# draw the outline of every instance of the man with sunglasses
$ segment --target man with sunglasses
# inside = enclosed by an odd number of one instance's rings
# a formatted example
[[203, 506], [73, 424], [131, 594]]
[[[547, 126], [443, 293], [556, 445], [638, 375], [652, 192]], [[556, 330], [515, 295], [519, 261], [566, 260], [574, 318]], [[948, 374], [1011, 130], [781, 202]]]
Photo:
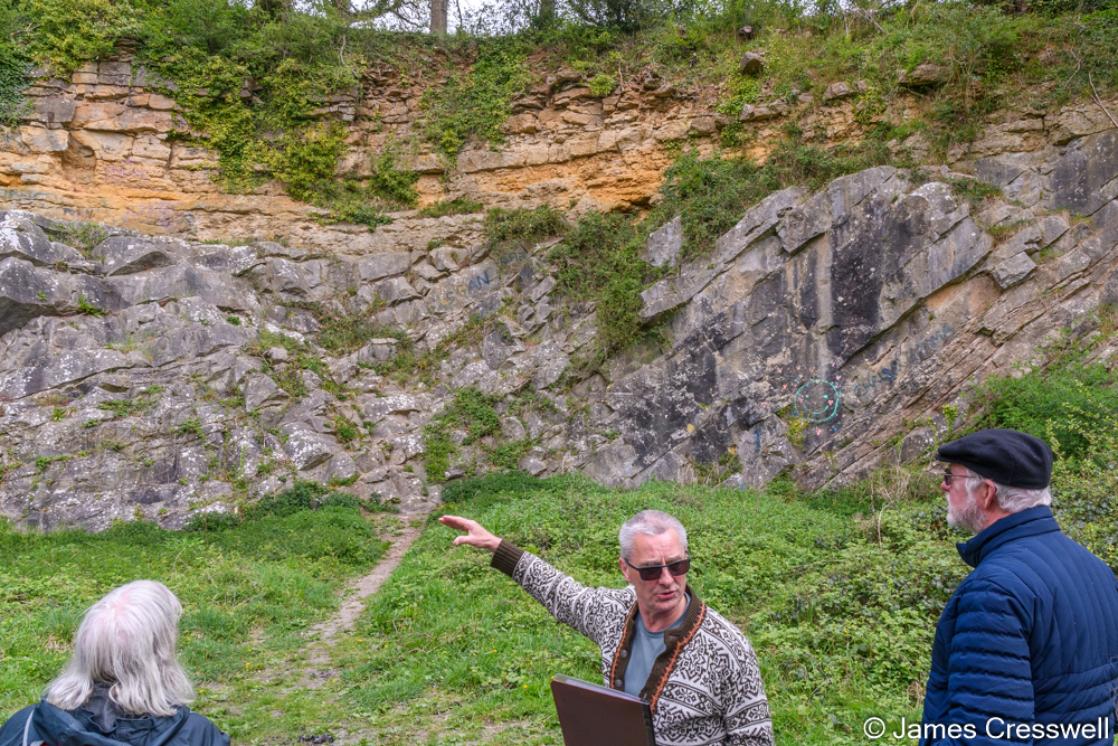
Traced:
[[1103, 561], [1062, 533], [1052, 513], [1049, 487], [1053, 455], [1046, 442], [1013, 430], [982, 430], [940, 447], [936, 458], [948, 464], [941, 486], [947, 498], [947, 523], [975, 535], [957, 546], [963, 559], [974, 568], [946, 604], [937, 627], [920, 731], [920, 746], [980, 746], [1009, 743], [1096, 746], [1114, 743], [1118, 694], [1118, 579]]
[[453, 541], [493, 552], [492, 566], [511, 576], [551, 614], [600, 645], [603, 676], [607, 685], [649, 701], [657, 746], [693, 746], [711, 744], [771, 746], [773, 739], [770, 717], [757, 660], [750, 644], [737, 627], [704, 604], [685, 581], [690, 567], [686, 531], [677, 519], [661, 511], [643, 510], [621, 526], [619, 569], [630, 585], [624, 589], [586, 588], [541, 559], [494, 535], [474, 520], [448, 515], [440, 517], [442, 523], [466, 533]]

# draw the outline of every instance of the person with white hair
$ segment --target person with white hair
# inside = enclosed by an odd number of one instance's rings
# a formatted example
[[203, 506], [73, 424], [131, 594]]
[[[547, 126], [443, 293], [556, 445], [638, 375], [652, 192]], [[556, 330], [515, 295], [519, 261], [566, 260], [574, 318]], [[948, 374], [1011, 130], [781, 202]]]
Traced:
[[149, 580], [138, 580], [112, 590], [88, 609], [74, 637], [73, 654], [61, 674], [47, 687], [42, 701], [18, 712], [0, 728], [0, 746], [124, 746], [229, 746], [230, 738], [206, 718], [190, 711], [187, 706], [194, 698], [193, 688], [177, 658], [178, 623], [183, 610], [178, 599], [164, 584]]
[[560, 621], [593, 640], [601, 649], [601, 666], [606, 685], [644, 699], [651, 708], [657, 746], [692, 746], [721, 744], [739, 746], [772, 746], [772, 725], [757, 658], [748, 640], [735, 625], [704, 604], [685, 580], [690, 567], [686, 530], [675, 517], [660, 511], [646, 509], [626, 521], [619, 531], [619, 569], [629, 584], [625, 589], [586, 588], [543, 560], [490, 533], [477, 521], [445, 514], [439, 521], [464, 533], [453, 541], [493, 552], [492, 566], [507, 573]]

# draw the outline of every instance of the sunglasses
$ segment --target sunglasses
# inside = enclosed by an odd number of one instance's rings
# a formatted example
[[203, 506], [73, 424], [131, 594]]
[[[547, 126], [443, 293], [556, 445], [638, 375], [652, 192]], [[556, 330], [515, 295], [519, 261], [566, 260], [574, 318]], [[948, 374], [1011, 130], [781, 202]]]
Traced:
[[968, 479], [981, 479], [981, 477], [969, 474], [955, 474], [949, 471], [946, 471], [943, 476], [943, 481], [948, 485], [952, 485], [952, 480], [957, 479], [967, 480]]
[[657, 580], [661, 577], [663, 569], [667, 568], [670, 574], [676, 577], [684, 575], [689, 571], [690, 565], [690, 557], [666, 564], [647, 566], [635, 566], [626, 559], [625, 561], [627, 565], [638, 572], [641, 579], [647, 581]]

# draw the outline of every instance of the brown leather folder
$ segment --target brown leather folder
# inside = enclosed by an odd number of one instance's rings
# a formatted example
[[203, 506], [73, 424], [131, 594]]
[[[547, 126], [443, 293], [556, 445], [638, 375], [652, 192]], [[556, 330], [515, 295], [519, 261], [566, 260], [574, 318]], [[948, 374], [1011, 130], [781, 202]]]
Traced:
[[565, 746], [655, 746], [651, 713], [648, 703], [627, 693], [562, 675], [555, 675], [550, 683], [562, 730]]

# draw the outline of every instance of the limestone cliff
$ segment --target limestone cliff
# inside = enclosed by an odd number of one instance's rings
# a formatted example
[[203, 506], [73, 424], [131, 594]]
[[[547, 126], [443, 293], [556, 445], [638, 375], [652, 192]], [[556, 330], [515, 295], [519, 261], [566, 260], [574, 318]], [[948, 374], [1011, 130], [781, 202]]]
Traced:
[[[0, 145], [0, 194], [7, 204], [57, 217], [93, 220], [151, 233], [171, 233], [209, 240], [282, 238], [301, 245], [333, 249], [343, 243], [348, 251], [377, 251], [404, 238], [389, 225], [374, 235], [362, 228], [321, 225], [320, 211], [289, 199], [275, 186], [244, 195], [224, 195], [213, 181], [218, 169], [217, 154], [182, 142], [171, 133], [190, 131], [176, 104], [144, 68], [125, 56], [83, 66], [68, 80], [39, 79], [26, 93], [33, 106], [21, 126], [7, 133]], [[453, 196], [465, 196], [492, 206], [534, 205], [546, 201], [559, 206], [604, 209], [646, 203], [658, 187], [662, 172], [672, 162], [669, 145], [689, 136], [702, 149], [711, 147], [722, 119], [700, 92], [681, 91], [650, 76], [630, 81], [605, 99], [592, 96], [577, 73], [562, 70], [544, 79], [513, 102], [504, 145], [497, 151], [477, 142], [467, 146], [449, 171], [441, 156], [422, 144], [403, 153], [406, 168], [421, 175], [418, 185], [422, 204]], [[369, 157], [390, 142], [418, 142], [422, 84], [401, 82], [399, 74], [372, 71], [368, 86], [372, 92], [362, 99], [342, 97], [324, 103], [321, 117], [346, 122], [349, 151], [339, 173], [367, 175]], [[413, 236], [410, 244], [423, 247], [432, 236]]]
[[[36, 118], [9, 135], [0, 158], [8, 208], [0, 225], [0, 513], [29, 524], [104, 526], [113, 519], [141, 516], [178, 526], [194, 511], [231, 509], [241, 500], [308, 477], [419, 508], [437, 499], [439, 482], [508, 459], [536, 475], [580, 469], [611, 484], [716, 478], [740, 486], [759, 485], [786, 468], [810, 485], [857, 475], [883, 460], [915, 457], [948, 428], [975, 381], [1033, 358], [1066, 327], [1082, 333], [1118, 302], [1118, 134], [1102, 107], [1092, 101], [1057, 112], [1002, 112], [975, 143], [951, 153], [951, 168], [917, 174], [884, 166], [841, 178], [818, 192], [784, 189], [756, 205], [700, 261], [678, 264], [679, 232], [670, 224], [649, 239], [649, 255], [677, 270], [644, 292], [644, 317], [669, 320], [666, 350], [626, 353], [587, 376], [570, 364], [595, 341], [593, 308], [559, 303], [545, 245], [520, 254], [490, 254], [477, 215], [423, 219], [407, 213], [378, 230], [318, 226], [309, 209], [275, 194], [224, 196], [211, 185], [212, 156], [166, 140], [176, 116], [172, 102], [144, 91], [140, 72], [121, 60], [36, 89]], [[528, 204], [559, 195], [606, 205], [647, 201], [667, 160], [662, 142], [695, 131], [701, 140], [718, 126], [697, 102], [642, 94], [637, 105], [586, 99], [558, 82], [536, 93], [544, 103], [512, 122], [507, 150], [464, 152], [452, 189], [497, 203]], [[452, 423], [446, 427], [454, 448], [446, 473], [428, 474], [425, 428], [464, 391], [476, 391], [494, 405], [500, 429], [477, 438]], [[399, 334], [339, 344], [333, 336], [344, 319], [362, 319]], [[960, 187], [974, 175], [1001, 188], [1001, 196], [969, 201]], [[53, 219], [68, 215], [124, 226], [95, 236]], [[411, 97], [386, 91], [382, 105], [406, 126]]]

